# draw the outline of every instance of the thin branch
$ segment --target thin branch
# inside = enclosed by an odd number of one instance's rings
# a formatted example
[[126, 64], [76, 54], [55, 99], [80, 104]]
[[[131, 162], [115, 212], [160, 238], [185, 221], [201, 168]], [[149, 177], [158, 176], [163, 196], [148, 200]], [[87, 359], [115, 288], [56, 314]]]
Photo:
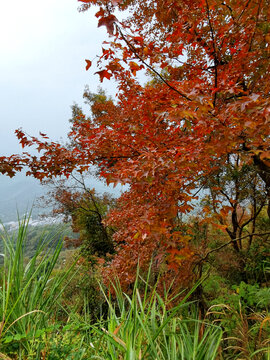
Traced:
[[101, 224], [103, 220], [98, 207], [95, 199], [92, 193], [86, 186], [84, 181], [82, 179], [82, 181], [77, 178], [72, 174], [71, 175], [75, 181], [76, 181], [82, 185], [84, 190], [90, 197], [96, 211], [88, 209], [91, 211], [97, 214], [99, 218]]
[[227, 4], [223, 2], [220, 4], [228, 8], [230, 12], [232, 19], [235, 20], [233, 13], [233, 11], [231, 7]]
[[[250, 234], [237, 238], [233, 239], [226, 243], [216, 248], [209, 251], [204, 257], [200, 259], [200, 262], [206, 260], [209, 255], [214, 252], [218, 251], [232, 243], [243, 239], [246, 238], [250, 237], [251, 234]], [[270, 230], [269, 232], [259, 233], [253, 233], [252, 236], [259, 236], [268, 235], [270, 234]]]
[[210, 69], [214, 69], [214, 66], [210, 66], [206, 68], [201, 67], [199, 68], [194, 65], [190, 64], [186, 62], [184, 62], [176, 58], [174, 58], [172, 59], [178, 62], [183, 65], [186, 65], [193, 68], [199, 69], [203, 71], [205, 71], [212, 75], [213, 73], [214, 72], [210, 71]]
[[[215, 84], [215, 89], [217, 89], [218, 85], [218, 74], [217, 67], [219, 62], [218, 61], [216, 48], [215, 43], [214, 29], [213, 28], [210, 16], [210, 11], [208, 1], [206, 0], [207, 10], [207, 14], [209, 26], [210, 28], [211, 36], [213, 44], [214, 65], [214, 72], [215, 76], [214, 80]], [[213, 106], [215, 107], [217, 96], [217, 92], [215, 91], [214, 95]]]
[[256, 16], [256, 22], [254, 28], [253, 34], [252, 34], [250, 42], [249, 51], [251, 51], [252, 47], [252, 45], [255, 35], [257, 27], [257, 25], [258, 21], [261, 8], [261, 4], [262, 0], [260, 0], [258, 7], [257, 13]]
[[251, 1], [252, 0], [248, 0], [245, 5], [237, 19], [237, 23], [239, 21], [243, 14], [246, 9]]
[[255, 213], [254, 216], [253, 216], [244, 223], [241, 225], [241, 229], [242, 229], [251, 222], [251, 221], [256, 220], [257, 217], [265, 205], [266, 202], [265, 201], [263, 202], [262, 203], [258, 209]]
[[222, 195], [226, 198], [232, 207], [234, 206], [234, 200], [232, 203], [231, 199], [226, 192], [221, 189], [219, 190]]
[[122, 38], [125, 42], [129, 48], [140, 61], [149, 69], [153, 72], [172, 90], [176, 92], [181, 96], [187, 100], [190, 101], [192, 101], [193, 100], [179, 90], [178, 90], [169, 83], [167, 81], [163, 76], [150, 65], [146, 63], [142, 57], [137, 53], [136, 49], [126, 38], [118, 25], [116, 25], [116, 27], [120, 34]]
[[94, 206], [95, 210], [90, 209], [87, 211], [97, 214], [102, 232], [105, 237], [108, 242], [109, 240], [109, 236], [107, 232], [107, 228], [104, 224], [103, 221], [103, 217], [101, 212], [96, 201], [95, 197], [94, 197], [92, 192], [86, 186], [84, 180], [80, 180], [77, 178], [72, 174], [71, 175], [75, 181], [79, 182], [83, 187], [83, 188], [88, 195], [89, 193], [89, 195]]

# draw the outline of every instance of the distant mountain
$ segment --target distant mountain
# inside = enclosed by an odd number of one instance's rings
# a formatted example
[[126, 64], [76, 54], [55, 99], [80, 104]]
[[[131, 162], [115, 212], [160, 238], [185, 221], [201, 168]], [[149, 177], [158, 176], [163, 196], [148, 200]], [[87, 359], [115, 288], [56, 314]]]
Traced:
[[32, 213], [33, 217], [38, 216], [39, 210], [32, 207], [38, 198], [46, 193], [46, 188], [40, 185], [39, 181], [31, 177], [27, 177], [23, 174], [17, 174], [14, 178], [10, 178], [6, 176], [0, 175], [0, 218], [1, 222], [5, 222], [17, 220], [19, 214], [20, 218], [24, 213], [32, 209]]
[[[5, 223], [18, 220], [18, 214], [20, 218], [27, 212], [32, 211], [32, 218], [36, 220], [40, 214], [49, 213], [50, 209], [42, 208], [35, 206], [39, 198], [48, 192], [48, 188], [41, 185], [39, 181], [22, 173], [18, 173], [15, 177], [11, 178], [0, 174], [0, 222]], [[105, 184], [93, 178], [89, 180], [90, 188], [95, 188], [97, 192], [101, 193], [108, 192], [115, 196], [119, 196], [122, 188], [119, 186], [115, 188], [106, 186]]]

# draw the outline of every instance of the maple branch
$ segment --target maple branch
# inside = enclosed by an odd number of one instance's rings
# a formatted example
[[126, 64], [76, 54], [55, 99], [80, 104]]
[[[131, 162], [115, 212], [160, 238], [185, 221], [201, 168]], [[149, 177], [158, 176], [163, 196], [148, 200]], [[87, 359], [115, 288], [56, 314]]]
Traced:
[[201, 67], [197, 67], [194, 65], [190, 64], [186, 62], [184, 62], [176, 58], [174, 58], [172, 59], [178, 62], [183, 65], [186, 65], [193, 68], [200, 69], [200, 70], [208, 72], [209, 74], [213, 74], [211, 73], [213, 72], [208, 69], [213, 69], [214, 67], [215, 66], [210, 66], [206, 68]]
[[224, 98], [224, 101], [227, 101], [233, 99], [241, 98], [245, 96], [249, 96], [249, 94], [247, 93], [242, 93], [242, 92], [238, 94], [234, 94], [226, 98]]
[[141, 155], [140, 154], [139, 152], [137, 155], [126, 155], [110, 156], [103, 156], [97, 157], [93, 159], [94, 162], [98, 161], [107, 160], [107, 161], [111, 160], [126, 159], [135, 158]]
[[[213, 48], [214, 64], [214, 72], [215, 76], [214, 80], [215, 84], [215, 89], [217, 88], [218, 82], [218, 75], [217, 66], [219, 62], [218, 61], [216, 48], [215, 43], [214, 31], [211, 20], [210, 15], [210, 11], [209, 7], [208, 0], [206, 0], [207, 12], [208, 21], [210, 29], [211, 36], [213, 44]], [[215, 108], [217, 96], [217, 92], [215, 90], [214, 96], [213, 105]]]
[[[202, 189], [204, 188], [205, 184], [205, 182], [202, 183], [202, 184], [194, 194], [192, 194], [192, 196], [193, 198], [197, 196]], [[183, 186], [181, 190], [184, 190], [188, 188], [189, 186], [194, 184], [194, 181], [191, 181], [191, 182]], [[180, 206], [178, 207], [183, 207], [181, 206], [185, 205], [186, 201], [184, 201], [178, 205]], [[197, 180], [200, 181], [200, 178]], [[203, 176], [200, 177], [203, 178]]]
[[246, 9], [251, 1], [252, 0], [248, 0], [245, 5], [243, 9], [237, 19], [237, 21], [239, 21], [243, 14]]
[[120, 28], [117, 24], [115, 24], [117, 29], [119, 32], [121, 36], [129, 48], [140, 61], [149, 69], [153, 72], [172, 90], [176, 92], [181, 96], [185, 98], [186, 100], [191, 101], [193, 100], [179, 90], [178, 90], [173, 86], [157, 71], [150, 65], [146, 63], [142, 57], [137, 53], [136, 49], [127, 39], [124, 35]]
[[216, 248], [209, 251], [205, 256], [201, 258], [199, 262], [201, 262], [207, 259], [208, 256], [212, 253], [220, 250], [225, 247], [234, 242], [236, 242], [245, 238], [247, 238], [251, 236], [258, 236], [269, 235], [270, 233], [270, 231], [262, 233], [256, 233], [250, 234], [240, 237], [233, 239], [222, 245]]
[[257, 27], [258, 20], [261, 7], [261, 4], [262, 0], [260, 0], [259, 5], [258, 3], [258, 8], [256, 16], [256, 21], [254, 25], [254, 30], [252, 34], [249, 47], [249, 51], [251, 51], [252, 45], [255, 35]]
[[231, 7], [227, 4], [223, 2], [220, 4], [228, 8], [230, 12], [232, 19], [235, 20], [234, 16], [233, 15], [233, 11]]

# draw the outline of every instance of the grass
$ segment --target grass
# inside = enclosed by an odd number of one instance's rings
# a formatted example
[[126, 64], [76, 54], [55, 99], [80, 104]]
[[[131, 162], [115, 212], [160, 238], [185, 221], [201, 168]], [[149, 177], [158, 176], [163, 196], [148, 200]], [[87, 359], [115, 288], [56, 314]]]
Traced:
[[[149, 284], [150, 272], [149, 272], [142, 295], [138, 288], [139, 273], [138, 272], [132, 296], [123, 293], [118, 280], [112, 287], [116, 295], [116, 302], [105, 295], [109, 308], [108, 319], [98, 322], [92, 329], [95, 335], [95, 340], [92, 344], [93, 359], [108, 359], [115, 360], [123, 359], [127, 360], [136, 359], [144, 359], [181, 360], [179, 359], [199, 360], [206, 359], [211, 360], [216, 358], [218, 349], [222, 338], [222, 331], [220, 327], [199, 320], [195, 305], [187, 301], [188, 297], [195, 290], [193, 289], [185, 296], [178, 294], [179, 302], [177, 306], [171, 307], [171, 303], [175, 299], [169, 299], [169, 290], [164, 290], [163, 296], [158, 295], [155, 285], [152, 289]], [[182, 314], [189, 315], [184, 320]]]
[[19, 228], [17, 233], [12, 235], [6, 232], [2, 235], [3, 247], [3, 261], [0, 278], [1, 283], [0, 288], [0, 352], [4, 349], [8, 348], [18, 354], [29, 354], [39, 351], [35, 348], [39, 343], [36, 339], [40, 338], [40, 333], [47, 325], [58, 298], [60, 297], [63, 290], [63, 283], [69, 272], [63, 272], [63, 275], [53, 277], [52, 273], [58, 259], [62, 246], [62, 242], [59, 238], [59, 234], [53, 241], [53, 243], [46, 238], [41, 238], [34, 254], [32, 258], [26, 261], [24, 254], [27, 238], [27, 230], [28, 222], [25, 218], [20, 224]]
[[[111, 360], [191, 360], [252, 359], [256, 360], [265, 359], [270, 360], [268, 335], [270, 322], [268, 312], [262, 313], [258, 321], [252, 316], [248, 316], [227, 306], [216, 305], [209, 309], [206, 320], [200, 318], [196, 302], [188, 300], [198, 284], [189, 291], [180, 293], [172, 298], [170, 288], [164, 289], [161, 295], [157, 290], [160, 286], [150, 284], [151, 274], [150, 269], [144, 281], [138, 270], [132, 293], [127, 295], [122, 291], [119, 280], [116, 275], [110, 289], [100, 286], [100, 290], [107, 305], [107, 311], [103, 312], [98, 320], [93, 323], [92, 308], [88, 303], [93, 301], [93, 292], [89, 298], [86, 292], [83, 296], [77, 293], [76, 281], [80, 279], [83, 273], [81, 268], [75, 270], [76, 262], [66, 270], [55, 268], [63, 245], [58, 233], [52, 241], [51, 236], [41, 238], [31, 259], [26, 259], [25, 252], [27, 241], [27, 218], [20, 223], [19, 231], [11, 235], [6, 232], [2, 234], [3, 252], [0, 258], [0, 360], [37, 360], [41, 359], [52, 360], [84, 360], [88, 359]], [[74, 295], [84, 304], [83, 308], [76, 306], [69, 290], [65, 295], [66, 286], [69, 282]], [[66, 295], [68, 301], [63, 301], [62, 296]], [[236, 325], [232, 327], [232, 318]], [[100, 295], [96, 295], [100, 302]]]

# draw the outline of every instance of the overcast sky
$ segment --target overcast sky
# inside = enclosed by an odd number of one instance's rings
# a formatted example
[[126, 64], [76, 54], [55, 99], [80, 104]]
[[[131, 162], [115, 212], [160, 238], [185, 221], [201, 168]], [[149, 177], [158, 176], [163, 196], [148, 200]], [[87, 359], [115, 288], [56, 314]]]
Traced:
[[[47, 134], [53, 141], [65, 136], [69, 127], [68, 120], [71, 114], [70, 106], [75, 102], [82, 103], [82, 95], [85, 85], [89, 84], [91, 91], [96, 91], [99, 84], [99, 76], [92, 74], [97, 70], [93, 68], [86, 72], [85, 67], [85, 59], [92, 59], [101, 52], [102, 41], [106, 40], [106, 28], [97, 28], [97, 19], [94, 15], [97, 8], [82, 14], [77, 11], [80, 3], [76, 0], [0, 0], [0, 47], [1, 51], [0, 62], [0, 155], [8, 155], [21, 151], [13, 130], [22, 127], [28, 134], [37, 135], [39, 131]], [[115, 93], [113, 84], [105, 79], [102, 85], [111, 94]]]

